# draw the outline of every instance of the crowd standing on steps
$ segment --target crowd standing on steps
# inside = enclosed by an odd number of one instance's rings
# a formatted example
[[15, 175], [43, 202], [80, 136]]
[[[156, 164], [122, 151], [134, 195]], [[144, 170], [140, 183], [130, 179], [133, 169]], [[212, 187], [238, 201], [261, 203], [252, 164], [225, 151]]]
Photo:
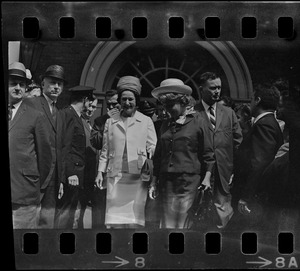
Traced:
[[[152, 98], [143, 98], [141, 79], [131, 74], [120, 77], [114, 89], [106, 89], [102, 113], [97, 115], [99, 106], [98, 91], [94, 87], [81, 85], [75, 86], [66, 81], [65, 68], [56, 64], [50, 65], [40, 77], [40, 82], [33, 81], [31, 72], [20, 62], [14, 62], [8, 66], [8, 101], [7, 106], [12, 218], [14, 229], [164, 229], [190, 229], [202, 231], [206, 224], [212, 230], [295, 230], [299, 223], [300, 183], [295, 176], [295, 155], [293, 148], [299, 148], [299, 142], [293, 139], [300, 133], [299, 101], [288, 96], [288, 91], [279, 86], [275, 81], [256, 84], [250, 101], [240, 102], [222, 94], [222, 78], [213, 72], [205, 72], [200, 75], [198, 89], [193, 89], [179, 78], [166, 78], [151, 91]], [[206, 211], [205, 219], [193, 224], [191, 213], [195, 209]], [[211, 197], [212, 208], [201, 208], [199, 198], [203, 193]], [[69, 104], [63, 108], [58, 108], [57, 103], [63, 91], [69, 94]]]

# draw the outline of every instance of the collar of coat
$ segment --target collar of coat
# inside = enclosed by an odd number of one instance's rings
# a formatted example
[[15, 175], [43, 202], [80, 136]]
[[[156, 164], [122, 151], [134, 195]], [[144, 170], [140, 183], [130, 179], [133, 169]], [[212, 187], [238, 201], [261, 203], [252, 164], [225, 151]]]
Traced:
[[[136, 111], [132, 117], [135, 121], [141, 122], [145, 116], [146, 115], [144, 115], [138, 111]], [[111, 117], [113, 120], [112, 122], [114, 123], [119, 122], [123, 121], [122, 120], [120, 113], [118, 113], [116, 114]]]
[[184, 124], [186, 120], [186, 116], [191, 115], [197, 112], [194, 109], [194, 107], [189, 107], [191, 108], [187, 108], [182, 116], [178, 116], [180, 117], [176, 120], [176, 123], [180, 124]]
[[[178, 124], [182, 126], [185, 125], [190, 122], [190, 121], [194, 119], [196, 112], [195, 110], [192, 110], [187, 113], [189, 114], [185, 114], [181, 119], [177, 119], [175, 122], [173, 118], [170, 118], [168, 122], [168, 126], [169, 126], [173, 123], [176, 122], [174, 123]], [[179, 120], [181, 121], [178, 121]]]

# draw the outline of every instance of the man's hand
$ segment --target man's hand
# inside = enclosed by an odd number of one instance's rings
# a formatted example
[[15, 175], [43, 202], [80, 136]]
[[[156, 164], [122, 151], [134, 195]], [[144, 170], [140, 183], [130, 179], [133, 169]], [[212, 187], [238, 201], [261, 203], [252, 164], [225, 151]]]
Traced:
[[151, 184], [149, 186], [149, 191], [148, 191], [150, 199], [155, 200], [155, 199], [158, 195], [157, 184], [157, 179], [154, 175], [151, 182]]
[[63, 183], [60, 183], [58, 195], [58, 199], [61, 199], [62, 198], [64, 193], [63, 188]]
[[103, 190], [104, 189], [103, 184], [103, 172], [100, 171], [99, 170], [95, 180], [95, 186], [99, 188], [101, 190]]
[[252, 211], [248, 208], [247, 203], [247, 202], [241, 199], [240, 199], [238, 203], [238, 209], [240, 213], [244, 215], [247, 215]]
[[74, 186], [78, 186], [79, 184], [79, 180], [77, 176], [78, 175], [73, 175], [68, 177], [68, 181], [69, 185]]

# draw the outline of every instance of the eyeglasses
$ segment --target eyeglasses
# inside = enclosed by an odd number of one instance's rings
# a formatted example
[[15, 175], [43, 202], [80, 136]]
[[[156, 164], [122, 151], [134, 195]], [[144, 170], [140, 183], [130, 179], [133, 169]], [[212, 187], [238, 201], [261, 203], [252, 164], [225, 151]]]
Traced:
[[119, 103], [116, 102], [107, 102], [107, 107], [114, 107]]

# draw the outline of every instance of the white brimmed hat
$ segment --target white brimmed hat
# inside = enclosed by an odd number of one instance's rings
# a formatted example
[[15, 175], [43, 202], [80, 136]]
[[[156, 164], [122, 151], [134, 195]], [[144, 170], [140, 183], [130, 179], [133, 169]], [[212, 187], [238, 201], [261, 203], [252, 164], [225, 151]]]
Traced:
[[160, 86], [154, 89], [153, 89], [151, 93], [154, 98], [158, 99], [159, 96], [163, 94], [170, 93], [175, 93], [191, 95], [192, 94], [192, 90], [189, 86], [184, 84], [180, 79], [173, 78], [169, 78], [164, 80], [160, 83]]

